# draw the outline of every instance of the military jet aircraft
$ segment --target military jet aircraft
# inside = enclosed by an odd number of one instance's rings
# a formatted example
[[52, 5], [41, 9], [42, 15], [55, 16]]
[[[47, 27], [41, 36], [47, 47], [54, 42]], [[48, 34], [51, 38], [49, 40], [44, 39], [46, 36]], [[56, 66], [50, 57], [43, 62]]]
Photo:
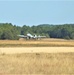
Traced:
[[21, 38], [32, 39], [39, 39], [47, 37], [45, 36], [39, 36], [41, 35], [38, 36], [34, 34], [35, 35], [30, 34], [29, 32], [26, 36], [22, 35], [16, 35], [19, 36]]

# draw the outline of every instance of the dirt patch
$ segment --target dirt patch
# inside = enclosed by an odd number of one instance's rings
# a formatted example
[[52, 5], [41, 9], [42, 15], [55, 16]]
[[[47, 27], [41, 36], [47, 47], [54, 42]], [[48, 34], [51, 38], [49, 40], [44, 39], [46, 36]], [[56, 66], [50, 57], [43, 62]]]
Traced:
[[17, 47], [9, 48], [11, 47], [7, 48], [9, 47], [5, 48], [0, 48], [0, 53], [3, 54], [1, 53], [10, 54], [23, 53], [63, 53], [74, 52], [74, 47]]

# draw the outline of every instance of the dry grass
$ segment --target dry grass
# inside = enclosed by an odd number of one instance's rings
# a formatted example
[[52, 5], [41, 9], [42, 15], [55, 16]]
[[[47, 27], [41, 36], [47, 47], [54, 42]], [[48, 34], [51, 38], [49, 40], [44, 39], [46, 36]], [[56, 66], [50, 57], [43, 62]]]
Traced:
[[21, 39], [21, 41], [17, 40], [0, 40], [0, 47], [40, 47], [45, 46], [45, 47], [58, 46], [67, 46], [74, 47], [74, 40], [70, 40], [56, 39], [44, 39], [42, 40], [29, 40], [25, 41], [27, 40], [22, 41]]
[[32, 75], [30, 74], [38, 75], [36, 74], [43, 75], [41, 74], [46, 75], [69, 75], [73, 74], [74, 75], [74, 53], [59, 53], [55, 54], [51, 53], [37, 53], [29, 54], [31, 53], [26, 53], [24, 54], [15, 54], [11, 55], [1, 54], [0, 57], [0, 74], [8, 74], [6, 75], [10, 74], [14, 74], [12, 75], [17, 74], [15, 75], [19, 74], [20, 75], [24, 74], [28, 75], [26, 74]]

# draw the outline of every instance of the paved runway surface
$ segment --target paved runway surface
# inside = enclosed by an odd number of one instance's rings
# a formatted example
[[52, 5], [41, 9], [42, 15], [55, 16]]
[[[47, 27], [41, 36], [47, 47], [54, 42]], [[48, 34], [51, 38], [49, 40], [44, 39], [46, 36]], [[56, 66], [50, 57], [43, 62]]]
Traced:
[[66, 53], [70, 52], [74, 52], [74, 47], [14, 47], [12, 48], [0, 48], [0, 54], [5, 53], [6, 54], [10, 54], [23, 53], [59, 53], [63, 52]]

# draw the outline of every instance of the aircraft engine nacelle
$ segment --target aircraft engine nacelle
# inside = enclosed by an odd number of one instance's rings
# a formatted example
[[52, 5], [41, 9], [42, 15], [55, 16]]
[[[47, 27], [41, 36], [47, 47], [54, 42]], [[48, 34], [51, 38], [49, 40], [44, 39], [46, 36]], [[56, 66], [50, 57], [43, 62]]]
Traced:
[[37, 35], [33, 35], [35, 36], [32, 38], [36, 39], [37, 37]]

